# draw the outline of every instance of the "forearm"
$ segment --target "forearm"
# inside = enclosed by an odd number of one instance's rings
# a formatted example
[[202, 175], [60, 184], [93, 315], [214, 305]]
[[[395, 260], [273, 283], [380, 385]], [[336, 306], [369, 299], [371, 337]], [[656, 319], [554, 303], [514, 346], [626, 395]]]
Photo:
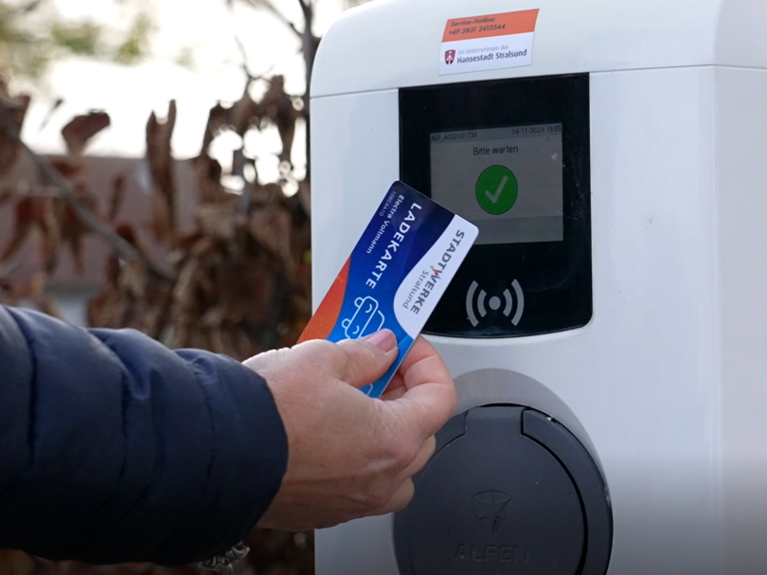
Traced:
[[243, 537], [269, 505], [286, 467], [286, 437], [270, 391], [261, 378], [229, 358], [198, 351], [173, 352], [135, 331], [85, 331], [30, 312], [0, 309], [0, 355], [14, 354], [14, 367], [0, 394], [0, 547], [21, 548], [49, 558], [73, 558], [98, 563], [146, 560], [170, 564], [202, 559], [221, 551]]

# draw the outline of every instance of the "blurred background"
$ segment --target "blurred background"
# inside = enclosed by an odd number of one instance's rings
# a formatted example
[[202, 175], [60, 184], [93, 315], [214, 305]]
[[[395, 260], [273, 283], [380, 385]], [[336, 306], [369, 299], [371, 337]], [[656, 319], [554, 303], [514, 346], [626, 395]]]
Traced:
[[[323, 33], [341, 13], [361, 0], [0, 0], [0, 302], [31, 307], [85, 327], [136, 328], [172, 347], [200, 347], [241, 359], [272, 348], [293, 345], [311, 315], [310, 175], [307, 133], [311, 126], [308, 90], [313, 59]], [[235, 568], [238, 573], [285, 575], [314, 573], [312, 534], [256, 530], [250, 538], [251, 554]], [[54, 563], [10, 550], [0, 552], [0, 575], [103, 573], [133, 575], [164, 572], [198, 572], [197, 566], [169, 569], [147, 564], [94, 567], [72, 562]]]

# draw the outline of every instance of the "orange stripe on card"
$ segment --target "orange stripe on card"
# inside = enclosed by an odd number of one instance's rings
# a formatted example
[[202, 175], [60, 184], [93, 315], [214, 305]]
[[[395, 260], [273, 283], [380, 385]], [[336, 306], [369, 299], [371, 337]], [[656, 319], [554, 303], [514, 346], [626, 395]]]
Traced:
[[310, 320], [299, 338], [297, 343], [315, 339], [325, 339], [330, 335], [336, 324], [343, 306], [346, 290], [351, 261], [351, 255], [336, 278], [334, 282], [313, 316]]
[[443, 43], [473, 39], [492, 37], [534, 32], [539, 9], [530, 10], [451, 19], [447, 22], [443, 36]]

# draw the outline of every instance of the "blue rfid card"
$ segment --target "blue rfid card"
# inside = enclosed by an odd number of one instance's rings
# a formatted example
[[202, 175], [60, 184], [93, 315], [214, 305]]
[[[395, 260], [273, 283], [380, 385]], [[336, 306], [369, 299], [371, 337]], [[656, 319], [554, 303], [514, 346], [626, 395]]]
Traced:
[[314, 339], [327, 339], [334, 342], [364, 337], [384, 328], [392, 330], [398, 338], [399, 357], [383, 377], [362, 389], [371, 397], [380, 397], [426, 322], [476, 239], [478, 231], [475, 226], [401, 182], [394, 182], [337, 277], [298, 341]]

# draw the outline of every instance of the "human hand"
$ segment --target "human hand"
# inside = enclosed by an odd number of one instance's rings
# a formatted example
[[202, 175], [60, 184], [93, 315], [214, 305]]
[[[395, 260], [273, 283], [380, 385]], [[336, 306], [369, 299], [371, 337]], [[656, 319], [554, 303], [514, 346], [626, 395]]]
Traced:
[[244, 364], [265, 378], [273, 394], [287, 432], [289, 451], [287, 471], [277, 495], [258, 525], [285, 530], [302, 530], [332, 526], [359, 517], [386, 513], [403, 508], [412, 498], [414, 488], [411, 477], [425, 465], [435, 448], [434, 434], [455, 411], [456, 399], [453, 382], [439, 354], [424, 338], [418, 337], [396, 374], [382, 400], [369, 398], [357, 390], [382, 376], [397, 356], [396, 338], [388, 329], [361, 340], [347, 340], [337, 343], [320, 340], [307, 341], [291, 348], [267, 352], [247, 360]]

